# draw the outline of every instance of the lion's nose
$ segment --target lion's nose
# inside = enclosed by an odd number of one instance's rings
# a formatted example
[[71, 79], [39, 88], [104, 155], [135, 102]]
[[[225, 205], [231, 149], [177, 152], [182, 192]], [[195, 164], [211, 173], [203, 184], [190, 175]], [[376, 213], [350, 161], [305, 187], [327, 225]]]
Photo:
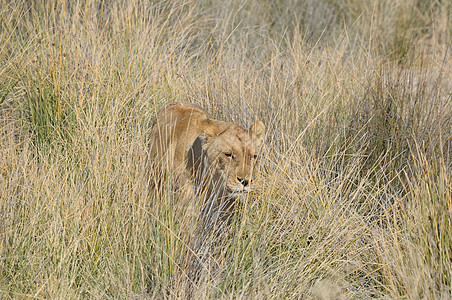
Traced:
[[237, 177], [237, 180], [245, 187], [249, 184], [249, 180], [245, 179], [244, 179]]

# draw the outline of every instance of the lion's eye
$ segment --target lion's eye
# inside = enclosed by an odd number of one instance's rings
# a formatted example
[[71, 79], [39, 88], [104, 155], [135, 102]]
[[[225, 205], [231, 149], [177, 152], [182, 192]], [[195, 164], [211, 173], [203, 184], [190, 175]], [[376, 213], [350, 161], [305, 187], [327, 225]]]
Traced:
[[252, 159], [257, 159], [258, 156], [256, 154], [252, 156], [254, 158]]
[[225, 153], [226, 158], [227, 157], [234, 158], [233, 154], [231, 153]]

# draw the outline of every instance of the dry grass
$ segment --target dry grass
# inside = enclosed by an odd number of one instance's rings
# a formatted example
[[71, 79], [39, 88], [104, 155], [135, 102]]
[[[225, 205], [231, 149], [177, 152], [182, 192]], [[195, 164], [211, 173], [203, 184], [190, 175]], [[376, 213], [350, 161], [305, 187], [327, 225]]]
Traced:
[[[328, 0], [316, 1], [137, 1], [12, 1], [0, 0], [0, 298], [135, 298], [238, 298], [265, 299], [294, 298], [313, 299], [358, 298], [450, 299], [452, 270], [452, 132], [451, 69], [452, 2], [419, 0], [381, 1]], [[175, 203], [170, 186], [156, 199], [148, 193], [145, 163], [149, 128], [158, 107], [170, 101], [190, 101], [200, 104], [218, 118], [249, 126], [258, 117], [266, 123], [268, 131], [255, 192], [240, 200], [232, 227], [200, 241]], [[201, 274], [199, 282], [192, 278], [193, 269]]]

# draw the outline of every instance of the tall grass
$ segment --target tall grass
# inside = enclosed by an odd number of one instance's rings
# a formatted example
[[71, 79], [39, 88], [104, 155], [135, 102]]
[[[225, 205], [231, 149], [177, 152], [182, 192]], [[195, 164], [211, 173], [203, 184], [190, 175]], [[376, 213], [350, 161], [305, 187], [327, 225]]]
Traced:
[[[16, 1], [0, 1], [0, 298], [14, 298], [305, 298], [309, 299], [368, 298], [446, 299], [451, 297], [452, 225], [451, 175], [452, 135], [451, 67], [452, 1], [411, 0], [389, 1], [229, 1]], [[240, 199], [231, 227], [218, 226], [218, 234], [196, 232], [196, 220], [187, 219], [169, 185], [157, 198], [147, 189], [146, 167], [148, 134], [156, 112], [163, 104], [173, 101], [188, 101], [200, 104], [216, 117], [248, 127], [258, 117], [266, 124], [268, 134], [260, 158], [254, 193]]]

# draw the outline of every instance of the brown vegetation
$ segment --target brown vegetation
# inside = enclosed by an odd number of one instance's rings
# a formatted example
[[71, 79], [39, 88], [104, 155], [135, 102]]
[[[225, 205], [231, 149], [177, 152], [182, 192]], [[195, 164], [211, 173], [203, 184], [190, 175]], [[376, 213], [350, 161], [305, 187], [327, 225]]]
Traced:
[[[452, 135], [451, 67], [452, 1], [421, 0], [219, 1], [50, 1], [0, 0], [0, 298], [171, 298], [247, 298], [360, 298], [447, 299], [451, 297], [452, 257], [451, 139]], [[168, 180], [160, 196], [152, 199], [147, 188], [145, 163], [151, 126], [159, 106], [176, 101], [197, 103], [219, 120], [229, 120], [247, 129], [258, 116], [268, 129], [253, 192], [239, 199], [234, 220], [222, 236], [209, 236], [195, 250], [190, 247], [194, 232], [183, 223], [183, 212], [175, 213], [173, 191]], [[192, 255], [199, 257], [199, 282], [191, 282], [185, 258]]]

